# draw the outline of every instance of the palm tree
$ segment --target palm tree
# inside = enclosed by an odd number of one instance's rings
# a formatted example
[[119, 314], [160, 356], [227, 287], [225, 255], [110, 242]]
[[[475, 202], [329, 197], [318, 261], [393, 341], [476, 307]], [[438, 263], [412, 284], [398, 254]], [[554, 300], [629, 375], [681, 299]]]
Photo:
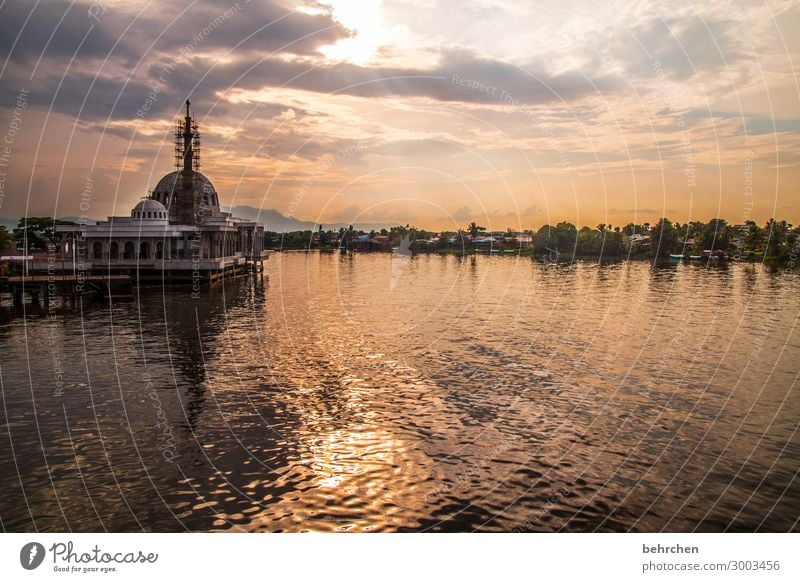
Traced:
[[478, 236], [479, 232], [487, 230], [486, 229], [486, 228], [478, 225], [474, 222], [473, 222], [469, 224], [468, 229], [470, 233], [472, 239], [474, 239]]
[[781, 255], [784, 246], [786, 242], [789, 229], [789, 226], [785, 220], [779, 222], [771, 217], [764, 227], [767, 237], [765, 253], [768, 257], [777, 257]]

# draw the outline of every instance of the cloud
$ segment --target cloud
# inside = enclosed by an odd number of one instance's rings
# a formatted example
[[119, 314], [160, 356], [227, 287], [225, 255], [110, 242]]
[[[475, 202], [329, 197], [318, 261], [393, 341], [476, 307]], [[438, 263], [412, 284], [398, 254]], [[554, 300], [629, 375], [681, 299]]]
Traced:
[[540, 64], [523, 68], [480, 56], [468, 50], [443, 49], [437, 64], [429, 68], [365, 67], [347, 63], [317, 66], [302, 62], [259, 58], [238, 60], [215, 69], [210, 74], [212, 84], [221, 87], [232, 87], [234, 79], [237, 88], [254, 90], [278, 86], [332, 94], [341, 94], [362, 97], [421, 97], [441, 101], [471, 103], [506, 104], [516, 101], [521, 104], [533, 104], [576, 99], [621, 87], [621, 81], [612, 75], [602, 75], [591, 78], [576, 71], [551, 74]]
[[[22, 62], [41, 55], [47, 58], [69, 60], [73, 55], [81, 59], [115, 57], [139, 58], [150, 53], [177, 56], [184, 47], [192, 51], [207, 51], [217, 48], [228, 50], [236, 46], [241, 52], [253, 50], [264, 53], [280, 50], [300, 55], [316, 54], [319, 47], [347, 37], [351, 34], [328, 15], [299, 12], [277, 0], [260, 0], [248, 3], [201, 0], [147, 4], [143, 10], [137, 10], [136, 3], [104, 4], [55, 0], [33, 4], [25, 0], [6, 0], [0, 10], [0, 55]], [[101, 5], [101, 10], [91, 17], [90, 11]]]
[[97, 26], [95, 21], [88, 17], [86, 5], [60, 0], [48, 2], [33, 3], [22, 0], [10, 0], [3, 3], [0, 9], [0, 55], [3, 59], [33, 67], [39, 58], [68, 61], [74, 56], [82, 58], [103, 58], [110, 53], [116, 43], [122, 22], [114, 15], [109, 15], [108, 22], [115, 22], [114, 26]]
[[462, 206], [451, 212], [451, 218], [456, 221], [462, 221], [470, 219], [473, 215], [472, 210], [466, 206]]
[[368, 98], [389, 97], [415, 97], [447, 102], [500, 104], [513, 100], [523, 105], [575, 100], [622, 86], [620, 80], [610, 75], [587, 76], [577, 71], [549, 73], [541, 62], [522, 68], [475, 53], [468, 49], [445, 48], [430, 52], [430, 61], [414, 67], [384, 66], [360, 66], [346, 62], [332, 63], [322, 60], [318, 50], [352, 34], [327, 15], [292, 11], [276, 0], [226, 5], [208, 0], [191, 3], [160, 3], [157, 8], [136, 11], [137, 5], [114, 4], [95, 18], [88, 16], [88, 4], [57, 0], [32, 7], [22, 0], [8, 0], [0, 9], [0, 54], [7, 62], [0, 91], [0, 101], [9, 102], [21, 86], [31, 89], [31, 104], [85, 120], [135, 120], [145, 104], [148, 120], [174, 115], [184, 98], [191, 97], [197, 109], [208, 110], [228, 91], [256, 91], [279, 87]]
[[[88, 16], [89, 0], [0, 1], [1, 123], [7, 124], [19, 89], [30, 90], [8, 184], [25, 193], [31, 180], [49, 194], [60, 184], [59, 203], [77, 199], [83, 174], [101, 167], [110, 177], [96, 189], [105, 196], [136, 200], [149, 184], [139, 167], [151, 163], [154, 178], [172, 167], [173, 122], [189, 97], [204, 133], [204, 167], [229, 195], [279, 205], [291, 199], [310, 177], [313, 186], [297, 212], [312, 215], [321, 208], [340, 209], [365, 201], [374, 204], [403, 195], [435, 202], [464, 222], [471, 221], [469, 207], [482, 208], [493, 223], [516, 222], [514, 204], [542, 203], [536, 192], [553, 192], [547, 208], [557, 219], [572, 211], [570, 180], [577, 180], [580, 192], [606, 192], [617, 208], [629, 208], [632, 189], [643, 207], [659, 207], [663, 176], [684, 188], [682, 134], [691, 130], [693, 161], [702, 168], [726, 168], [723, 187], [704, 175], [695, 198], [738, 191], [743, 156], [767, 166], [780, 156], [780, 196], [789, 197], [798, 165], [796, 88], [785, 47], [769, 37], [770, 7], [743, 6], [744, 14], [714, 6], [676, 8], [647, 1], [620, 10], [550, 2], [535, 6], [490, 0], [464, 5], [453, 0], [427, 4], [412, 0], [384, 0], [387, 31], [406, 27], [409, 34], [382, 38], [369, 65], [330, 61], [324, 48], [353, 35], [313, 0], [301, 4], [316, 10], [295, 11], [289, 0], [215, 0], [133, 0], [110, 2], [96, 20]], [[369, 217], [434, 214], [429, 208], [389, 208], [384, 203]], [[537, 221], [543, 211], [533, 207], [520, 211], [526, 220]], [[759, 177], [759, 187], [770, 192], [774, 172]], [[23, 198], [7, 198], [4, 208], [26, 208]], [[447, 176], [458, 176], [470, 193], [470, 198]], [[35, 152], [38, 168], [25, 167]], [[52, 199], [38, 195], [33, 204]]]
[[743, 53], [737, 40], [737, 27], [742, 25], [733, 21], [706, 19], [699, 16], [679, 18], [652, 18], [628, 28], [617, 28], [607, 31], [605, 37], [611, 39], [607, 44], [600, 41], [600, 49], [607, 48], [610, 55], [619, 61], [629, 74], [637, 77], [651, 79], [655, 76], [656, 62], [667, 77], [676, 80], [685, 80], [699, 73], [719, 72], [743, 58]]
[[225, 4], [208, 0], [158, 3], [155, 8], [137, 11], [135, 5], [115, 4], [105, 7], [94, 18], [89, 15], [89, 4], [55, 0], [34, 5], [23, 0], [10, 0], [0, 5], [0, 59], [6, 63], [0, 93], [0, 100], [7, 103], [22, 86], [31, 90], [31, 104], [45, 106], [65, 115], [87, 119], [133, 119], [156, 87], [157, 99], [151, 100], [148, 115], [153, 117], [175, 110], [187, 95], [195, 95], [207, 105], [216, 101], [216, 92], [227, 88], [236, 78], [227, 78], [216, 83], [202, 82], [204, 76], [213, 72], [224, 54], [232, 49], [239, 59], [249, 54], [256, 63], [277, 50], [282, 54], [307, 55], [317, 54], [318, 49], [351, 34], [328, 15], [297, 12], [274, 0]]

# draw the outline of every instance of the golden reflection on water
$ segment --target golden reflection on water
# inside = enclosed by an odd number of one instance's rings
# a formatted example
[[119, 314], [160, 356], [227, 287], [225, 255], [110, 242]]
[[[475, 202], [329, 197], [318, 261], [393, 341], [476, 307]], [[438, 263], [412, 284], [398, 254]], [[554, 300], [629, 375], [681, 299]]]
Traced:
[[[5, 382], [7, 424], [18, 449], [33, 452], [27, 465], [0, 450], [0, 483], [8, 493], [0, 508], [6, 528], [95, 530], [348, 531], [446, 530], [527, 531], [790, 529], [795, 520], [800, 488], [794, 476], [800, 451], [796, 427], [799, 402], [794, 386], [800, 339], [793, 323], [800, 311], [797, 274], [754, 272], [744, 264], [705, 270], [686, 265], [653, 271], [648, 264], [548, 266], [509, 257], [413, 257], [398, 267], [387, 254], [348, 256], [286, 253], [271, 258], [269, 281], [240, 279], [190, 302], [180, 289], [145, 291], [137, 303], [64, 315], [62, 335], [83, 340], [63, 343], [63, 361], [84, 363], [65, 371], [65, 399], [50, 396], [51, 372], [45, 365], [29, 371], [38, 391], [34, 416], [30, 385]], [[27, 378], [26, 360], [48, 361], [46, 319], [10, 320], [0, 331], [7, 347], [1, 359], [4, 378]], [[145, 371], [153, 379], [176, 444], [174, 464], [165, 460], [155, 414], [141, 377]], [[36, 507], [26, 508], [19, 483], [23, 483]]]

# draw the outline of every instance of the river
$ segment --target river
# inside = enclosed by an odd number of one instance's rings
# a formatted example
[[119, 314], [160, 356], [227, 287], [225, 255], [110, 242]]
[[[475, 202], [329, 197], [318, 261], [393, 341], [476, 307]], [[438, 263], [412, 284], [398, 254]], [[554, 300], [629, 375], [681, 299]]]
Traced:
[[192, 296], [190, 287], [142, 288], [136, 301], [112, 306], [87, 300], [77, 306], [0, 308], [0, 375], [3, 405], [0, 456], [0, 517], [4, 531], [784, 531], [800, 530], [800, 394], [797, 389], [800, 354], [800, 275], [749, 264], [652, 266], [645, 262], [550, 264], [518, 257], [361, 254], [277, 253], [269, 259], [265, 278], [244, 277]]

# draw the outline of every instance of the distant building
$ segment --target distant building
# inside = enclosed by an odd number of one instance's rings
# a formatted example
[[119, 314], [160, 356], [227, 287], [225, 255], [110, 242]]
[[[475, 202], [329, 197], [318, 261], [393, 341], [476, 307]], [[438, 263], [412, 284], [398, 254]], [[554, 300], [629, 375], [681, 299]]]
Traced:
[[365, 251], [386, 251], [391, 250], [391, 242], [388, 236], [381, 235], [371, 236], [368, 234], [358, 235], [354, 240], [356, 250]]
[[62, 250], [67, 261], [80, 264], [83, 271], [114, 274], [127, 273], [139, 278], [198, 279], [213, 279], [237, 274], [262, 266], [268, 252], [264, 250], [264, 226], [260, 223], [235, 217], [220, 210], [220, 198], [212, 182], [199, 171], [200, 141], [198, 127], [191, 115], [187, 100], [185, 117], [176, 127], [176, 164], [182, 168], [164, 176], [149, 195], [136, 204], [129, 216], [116, 216], [92, 225], [59, 225], [56, 231], [62, 235]]

